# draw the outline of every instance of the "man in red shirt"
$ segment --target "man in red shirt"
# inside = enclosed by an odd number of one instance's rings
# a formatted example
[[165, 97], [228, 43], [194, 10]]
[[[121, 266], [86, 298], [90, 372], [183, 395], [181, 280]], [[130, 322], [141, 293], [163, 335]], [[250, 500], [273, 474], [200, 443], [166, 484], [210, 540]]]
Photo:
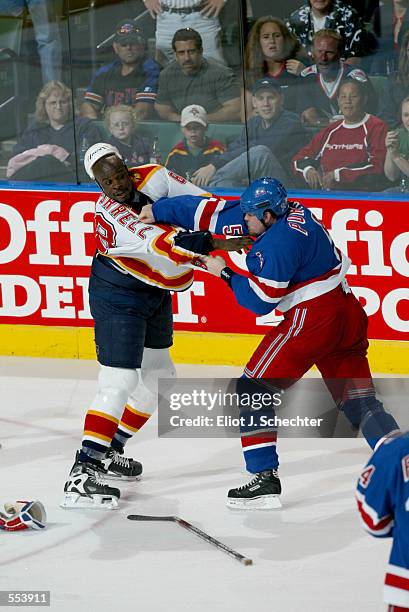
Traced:
[[301, 149], [293, 158], [293, 173], [312, 189], [366, 190], [371, 191], [384, 189], [387, 185], [383, 169], [386, 153], [385, 140], [388, 127], [382, 120], [366, 112], [367, 96], [364, 84], [351, 79], [343, 82], [339, 90], [338, 102], [343, 119], [332, 123], [314, 136], [310, 143]]

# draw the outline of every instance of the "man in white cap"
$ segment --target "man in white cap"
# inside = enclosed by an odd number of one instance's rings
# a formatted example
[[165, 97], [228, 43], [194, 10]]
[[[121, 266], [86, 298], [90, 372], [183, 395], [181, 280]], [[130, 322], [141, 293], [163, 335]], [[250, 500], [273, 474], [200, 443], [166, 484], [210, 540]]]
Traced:
[[89, 287], [90, 307], [95, 323], [95, 338], [97, 357], [101, 366], [97, 393], [86, 415], [82, 443], [64, 488], [65, 495], [61, 505], [66, 508], [116, 509], [121, 491], [105, 483], [105, 477], [121, 480], [136, 480], [142, 472], [141, 463], [123, 456], [125, 442], [148, 420], [155, 406], [158, 377], [174, 377], [175, 373], [168, 349], [172, 344], [172, 314], [170, 290], [181, 291], [191, 286], [197, 254], [221, 248], [236, 250], [245, 246], [245, 239], [217, 240], [207, 232], [180, 233], [176, 227], [150, 225], [140, 222], [138, 216], [143, 205], [162, 197], [186, 194], [204, 195], [202, 190], [161, 166], [154, 164], [128, 169], [115, 146], [99, 142], [86, 151], [84, 163], [88, 176], [97, 182], [103, 191], [95, 206], [95, 232], [97, 251], [92, 264]]
[[220, 156], [225, 150], [224, 144], [216, 139], [209, 139], [206, 135], [208, 123], [206, 110], [200, 105], [191, 104], [187, 106], [182, 110], [180, 123], [184, 138], [173, 147], [169, 153], [165, 166], [189, 180], [193, 173], [200, 168], [213, 162], [216, 157]]

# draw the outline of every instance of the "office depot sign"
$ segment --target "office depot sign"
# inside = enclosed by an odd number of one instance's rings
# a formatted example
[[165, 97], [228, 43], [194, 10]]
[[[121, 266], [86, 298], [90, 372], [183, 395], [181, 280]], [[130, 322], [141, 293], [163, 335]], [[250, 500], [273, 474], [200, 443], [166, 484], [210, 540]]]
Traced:
[[[94, 192], [67, 192], [0, 190], [0, 323], [75, 326], [92, 326], [92, 321], [88, 306], [88, 275], [94, 249], [93, 226], [93, 210], [98, 194]], [[299, 198], [300, 202], [310, 207], [330, 231], [336, 243], [354, 261], [347, 278], [351, 286], [364, 305], [370, 320], [370, 338], [406, 340], [409, 335], [409, 202], [371, 201]], [[276, 322], [280, 318], [273, 314], [259, 319], [236, 304], [231, 292], [223, 282], [199, 270], [195, 275], [195, 282], [189, 290], [174, 296], [175, 329], [241, 333], [261, 333], [264, 325]], [[234, 254], [228, 264], [239, 270], [244, 264], [244, 257]]]

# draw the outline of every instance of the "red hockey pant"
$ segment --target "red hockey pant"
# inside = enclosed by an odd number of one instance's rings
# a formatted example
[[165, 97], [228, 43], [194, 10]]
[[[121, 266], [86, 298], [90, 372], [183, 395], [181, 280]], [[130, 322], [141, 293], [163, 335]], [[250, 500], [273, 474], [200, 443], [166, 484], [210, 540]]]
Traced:
[[[245, 368], [244, 375], [249, 378], [267, 378], [277, 388], [285, 389], [298, 380], [315, 364], [321, 373], [329, 390], [337, 404], [348, 399], [348, 393], [365, 394], [374, 387], [366, 354], [368, 346], [367, 333], [367, 317], [363, 308], [352, 293], [344, 293], [340, 286], [330, 292], [300, 304], [286, 312], [283, 321], [269, 332], [261, 342]], [[265, 431], [256, 429], [251, 432], [247, 431], [241, 438], [247, 469], [252, 473], [279, 466], [275, 447], [277, 435], [275, 430]]]

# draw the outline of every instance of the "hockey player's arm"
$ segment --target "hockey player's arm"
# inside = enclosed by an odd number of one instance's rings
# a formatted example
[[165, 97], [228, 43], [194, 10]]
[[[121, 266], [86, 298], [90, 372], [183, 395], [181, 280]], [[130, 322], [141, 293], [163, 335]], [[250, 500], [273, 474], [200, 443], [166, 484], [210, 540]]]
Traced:
[[356, 499], [362, 527], [370, 534], [376, 537], [392, 537], [394, 524], [393, 507], [390, 484], [394, 477], [391, 468], [378, 451], [364, 468], [358, 480], [356, 492]]
[[[153, 204], [152, 213], [156, 222], [168, 223], [193, 230], [208, 230], [215, 234], [237, 235], [248, 234], [247, 226], [244, 221], [243, 214], [238, 200], [227, 201], [223, 198], [216, 196], [209, 197], [187, 196], [179, 196], [172, 198], [162, 198]], [[144, 220], [143, 211], [140, 219]]]
[[152, 204], [152, 217], [144, 218], [144, 210], [139, 217], [144, 221], [166, 223], [193, 230], [208, 230], [216, 234], [236, 235], [249, 234], [238, 200], [226, 201], [221, 197], [215, 196], [209, 197], [184, 195], [168, 198], [161, 198]]
[[285, 293], [288, 282], [275, 283], [264, 278], [251, 274], [247, 277], [230, 269], [226, 264], [223, 258], [219, 256], [217, 257], [203, 257], [201, 258], [210, 273], [221, 278], [227, 283], [232, 290], [238, 304], [258, 315], [263, 315], [267, 314], [276, 308], [281, 298]]
[[239, 252], [243, 249], [248, 248], [252, 243], [250, 236], [245, 236], [233, 237], [228, 239], [224, 238], [218, 238], [214, 236], [208, 231], [179, 231], [174, 240], [175, 245], [195, 252], [196, 253], [207, 255], [211, 252], [216, 250], [220, 250], [228, 252], [234, 251]]

